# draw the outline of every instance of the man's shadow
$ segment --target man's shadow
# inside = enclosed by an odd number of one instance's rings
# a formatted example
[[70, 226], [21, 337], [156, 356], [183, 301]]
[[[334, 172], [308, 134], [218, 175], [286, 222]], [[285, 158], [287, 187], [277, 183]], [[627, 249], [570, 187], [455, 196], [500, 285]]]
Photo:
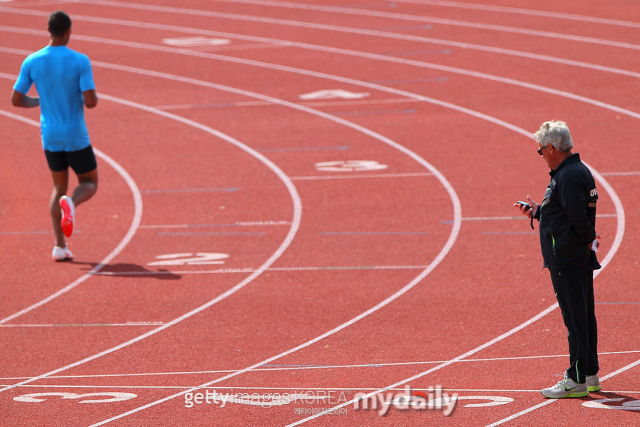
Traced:
[[[636, 396], [629, 396], [622, 394], [602, 390], [595, 392], [590, 392], [590, 394], [580, 399], [586, 402], [597, 400], [610, 399], [609, 401], [601, 402], [597, 402], [600, 404], [608, 407], [612, 407], [616, 410], [623, 410], [629, 413], [635, 413], [640, 415], [640, 402]], [[625, 406], [626, 402], [633, 402], [631, 405]]]
[[[161, 280], [178, 280], [182, 278], [182, 276], [163, 269], [155, 271], [146, 269], [145, 267], [136, 264], [124, 263], [119, 263], [115, 264], [109, 264], [105, 265], [96, 272], [90, 274], [100, 276], [111, 276], [120, 278], [124, 277], [129, 278], [151, 278]], [[98, 263], [70, 261], [70, 263], [88, 266], [83, 269], [89, 272], [99, 265]]]

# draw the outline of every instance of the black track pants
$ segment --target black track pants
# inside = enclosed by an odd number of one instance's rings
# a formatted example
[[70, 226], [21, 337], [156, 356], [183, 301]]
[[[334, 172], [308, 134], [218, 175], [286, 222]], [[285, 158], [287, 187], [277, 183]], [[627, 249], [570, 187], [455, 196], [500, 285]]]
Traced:
[[593, 270], [581, 270], [549, 269], [555, 293], [561, 310], [565, 325], [568, 330], [568, 337], [570, 357], [570, 366], [567, 370], [568, 376], [577, 383], [584, 383], [587, 375], [595, 375], [599, 369], [597, 350], [597, 326], [594, 307]]

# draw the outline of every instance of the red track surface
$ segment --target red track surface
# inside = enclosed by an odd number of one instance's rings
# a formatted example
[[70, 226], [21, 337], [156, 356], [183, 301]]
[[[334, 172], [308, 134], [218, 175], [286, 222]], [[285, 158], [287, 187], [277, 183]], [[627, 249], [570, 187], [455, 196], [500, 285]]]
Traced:
[[[37, 112], [1, 107], [0, 172], [1, 293], [0, 416], [3, 425], [292, 425], [489, 425], [507, 420], [508, 425], [550, 425], [581, 422], [625, 426], [637, 423], [640, 374], [638, 271], [639, 228], [625, 225], [625, 213], [638, 211], [640, 104], [638, 99], [640, 7], [632, 2], [536, 2], [537, 14], [526, 10], [531, 3], [493, 1], [494, 7], [462, 7], [460, 2], [317, 2], [143, 1], [137, 2], [93, 1], [68, 3], [16, 1], [0, 4], [0, 91], [8, 98], [23, 57], [46, 44], [47, 34], [41, 31], [49, 11], [63, 7], [74, 20], [71, 47], [90, 55], [101, 103], [87, 118], [94, 146], [106, 155], [99, 158], [101, 184], [97, 197], [78, 210], [78, 231], [69, 243], [77, 258], [71, 263], [50, 263], [49, 177], [38, 139]], [[527, 135], [552, 117], [569, 122], [578, 151], [596, 172], [601, 198], [597, 230], [603, 237], [600, 258], [606, 266], [596, 278], [603, 391], [582, 399], [546, 402], [538, 391], [556, 382], [568, 363], [566, 335], [546, 270], [542, 270], [537, 237], [510, 204], [528, 194], [540, 200], [549, 178]], [[438, 410], [356, 411], [351, 401], [358, 392], [399, 393], [408, 385], [414, 392], [439, 386], [461, 398], [449, 418]], [[246, 401], [187, 405], [184, 393], [264, 394], [265, 406]], [[386, 169], [319, 171], [318, 162], [371, 160]], [[230, 41], [219, 46], [170, 46], [162, 39], [200, 36]], [[300, 100], [299, 95], [337, 89], [365, 95], [358, 99]], [[227, 254], [212, 265], [186, 262], [203, 253]], [[166, 254], [181, 254], [182, 265], [156, 265]], [[275, 393], [305, 394], [292, 402], [269, 400]], [[25, 402], [33, 393], [44, 393], [41, 402]], [[117, 397], [121, 401], [83, 403]]]

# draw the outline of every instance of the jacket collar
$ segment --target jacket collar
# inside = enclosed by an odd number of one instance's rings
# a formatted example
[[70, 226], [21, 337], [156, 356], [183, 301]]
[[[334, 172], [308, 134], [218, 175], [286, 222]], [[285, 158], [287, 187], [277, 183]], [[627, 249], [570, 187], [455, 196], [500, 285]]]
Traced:
[[579, 153], [574, 153], [562, 161], [555, 170], [551, 170], [549, 173], [551, 177], [554, 177], [557, 172], [563, 167], [567, 164], [581, 161]]

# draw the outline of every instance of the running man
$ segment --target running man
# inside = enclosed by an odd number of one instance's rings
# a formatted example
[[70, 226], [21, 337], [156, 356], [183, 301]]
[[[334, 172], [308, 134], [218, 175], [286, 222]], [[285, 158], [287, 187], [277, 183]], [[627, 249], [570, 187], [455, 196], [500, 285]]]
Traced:
[[[41, 132], [43, 149], [52, 175], [54, 187], [50, 202], [50, 209], [56, 242], [52, 252], [52, 258], [57, 261], [71, 260], [73, 256], [67, 246], [65, 238], [72, 235], [75, 218], [75, 208], [90, 199], [97, 191], [98, 178], [97, 165], [84, 118], [84, 107], [95, 108], [98, 102], [90, 61], [87, 56], [72, 50], [67, 47], [71, 34], [71, 20], [65, 12], [56, 11], [49, 16], [48, 27], [51, 37], [49, 45], [27, 57], [22, 64], [19, 76], [13, 88], [12, 103], [15, 107], [32, 108], [41, 107]], [[71, 198], [67, 195], [70, 166], [78, 177], [79, 185], [74, 189]], [[35, 84], [39, 97], [26, 96], [32, 84]]]

